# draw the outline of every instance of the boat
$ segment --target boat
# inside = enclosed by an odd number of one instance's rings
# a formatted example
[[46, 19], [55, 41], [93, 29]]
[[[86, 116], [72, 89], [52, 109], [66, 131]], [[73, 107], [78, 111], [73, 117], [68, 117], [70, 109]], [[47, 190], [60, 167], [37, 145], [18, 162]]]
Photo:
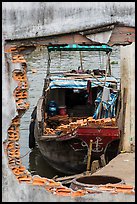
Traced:
[[[119, 111], [119, 99], [120, 91], [117, 79], [111, 75], [110, 56], [113, 48], [105, 44], [94, 45], [72, 44], [68, 44], [66, 45], [51, 45], [47, 46], [48, 54], [48, 60], [47, 73], [44, 82], [43, 91], [32, 114], [29, 137], [29, 147], [34, 148], [36, 144], [44, 158], [52, 167], [66, 175], [71, 175], [83, 172], [85, 172], [87, 168], [90, 143], [92, 143], [91, 158], [90, 163], [95, 160], [99, 160], [101, 156], [106, 152], [112, 156], [112, 158], [117, 155], [119, 140], [120, 142], [120, 131], [117, 124], [117, 120]], [[58, 52], [69, 51], [67, 52], [76, 51], [80, 53], [80, 66], [76, 69], [69, 69], [69, 64], [67, 71], [51, 71], [51, 52]], [[87, 52], [94, 52], [105, 53], [106, 57], [106, 65], [101, 69], [99, 68], [93, 69], [92, 66], [85, 70], [82, 63], [82, 52]], [[107, 148], [107, 147], [109, 147], [109, 152]]]

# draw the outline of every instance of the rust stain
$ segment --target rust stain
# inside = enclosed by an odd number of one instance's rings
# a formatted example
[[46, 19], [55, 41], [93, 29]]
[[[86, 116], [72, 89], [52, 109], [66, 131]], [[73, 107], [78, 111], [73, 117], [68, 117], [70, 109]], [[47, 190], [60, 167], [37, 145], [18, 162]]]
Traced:
[[66, 187], [59, 187], [61, 188], [57, 188], [55, 192], [57, 194], [55, 195], [66, 196], [70, 196], [72, 191], [72, 190]]
[[6, 43], [4, 50], [5, 53], [10, 53], [18, 51], [17, 50], [16, 46], [7, 45]]
[[107, 43], [111, 46], [116, 45], [125, 45], [123, 44], [127, 45], [133, 43], [131, 42], [135, 42], [135, 28], [123, 26], [117, 26], [113, 29], [109, 42]]
[[79, 188], [79, 190], [71, 192], [71, 195], [72, 197], [83, 196], [88, 192], [84, 190], [80, 190]]

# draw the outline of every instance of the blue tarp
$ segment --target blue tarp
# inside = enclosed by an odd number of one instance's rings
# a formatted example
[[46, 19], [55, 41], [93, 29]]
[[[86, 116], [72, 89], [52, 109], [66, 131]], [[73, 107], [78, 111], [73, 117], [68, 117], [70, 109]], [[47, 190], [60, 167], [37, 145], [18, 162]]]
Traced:
[[[65, 77], [59, 76], [61, 77], [57, 76], [54, 76], [50, 78], [51, 81], [49, 86], [51, 89], [60, 88], [65, 88], [82, 89], [86, 89], [87, 87], [87, 81], [90, 80], [91, 82], [91, 87], [96, 87], [102, 85], [100, 86], [104, 86], [104, 81], [101, 82], [97, 81], [98, 80], [94, 78], [90, 79], [92, 78], [80, 79], [66, 79]], [[106, 81], [105, 86], [107, 86], [111, 84], [111, 81], [116, 82], [116, 79], [113, 77], [107, 77], [107, 83]], [[99, 81], [106, 79], [103, 77], [98, 79], [101, 80]]]
[[[109, 98], [109, 100], [107, 102], [102, 101], [102, 95], [102, 93], [104, 92], [100, 91], [97, 96], [96, 101], [95, 99], [96, 108], [95, 112], [93, 116], [94, 119], [98, 119], [100, 110], [100, 108], [102, 108], [102, 112], [101, 110], [102, 114], [101, 113], [100, 118], [108, 118], [108, 117], [112, 118], [116, 116], [115, 113], [115, 109], [116, 101], [118, 96], [118, 92], [114, 93], [110, 93]], [[102, 102], [102, 103], [101, 105], [101, 100]]]

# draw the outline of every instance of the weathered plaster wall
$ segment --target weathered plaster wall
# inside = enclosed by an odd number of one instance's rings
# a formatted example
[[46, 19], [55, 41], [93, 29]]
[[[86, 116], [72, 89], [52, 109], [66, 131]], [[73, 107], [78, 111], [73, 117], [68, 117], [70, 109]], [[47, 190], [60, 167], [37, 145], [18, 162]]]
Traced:
[[118, 22], [126, 24], [130, 26], [134, 26], [135, 22], [135, 2], [3, 2], [3, 32], [6, 38], [12, 39], [17, 38], [21, 38], [50, 35], [68, 32], [74, 31], [82, 29], [94, 27], [109, 23]]
[[[126, 94], [126, 98], [127, 100], [122, 102], [126, 103], [125, 117], [124, 120], [125, 126], [123, 134], [123, 142], [122, 149], [130, 152], [131, 150], [133, 151], [134, 150], [135, 140], [135, 43], [132, 43], [131, 45], [123, 47], [122, 45], [120, 50], [121, 56], [121, 93], [123, 98], [124, 87], [125, 88], [127, 92]], [[121, 117], [122, 118], [123, 117], [123, 113]], [[122, 105], [122, 109], [124, 108]]]
[[[131, 26], [135, 26], [135, 6], [134, 2], [69, 2], [2, 2], [2, 108], [2, 141], [6, 140], [7, 134], [7, 130], [10, 124], [11, 120], [16, 114], [15, 103], [12, 95], [15, 85], [12, 81], [11, 73], [12, 69], [7, 72], [5, 62], [4, 47], [5, 39], [15, 39], [49, 35], [73, 31], [79, 30], [85, 28], [94, 27], [117, 21]], [[30, 186], [26, 184], [19, 185], [17, 181], [11, 171], [8, 167], [7, 162], [4, 151], [2, 145], [2, 184], [3, 202], [46, 202], [58, 202], [62, 201], [66, 202], [79, 201], [110, 201], [110, 202], [115, 201], [132, 201], [132, 197], [123, 194], [108, 196], [107, 192], [102, 195], [95, 195], [89, 196], [82, 198], [59, 197], [52, 194], [48, 192], [44, 189], [37, 187]]]

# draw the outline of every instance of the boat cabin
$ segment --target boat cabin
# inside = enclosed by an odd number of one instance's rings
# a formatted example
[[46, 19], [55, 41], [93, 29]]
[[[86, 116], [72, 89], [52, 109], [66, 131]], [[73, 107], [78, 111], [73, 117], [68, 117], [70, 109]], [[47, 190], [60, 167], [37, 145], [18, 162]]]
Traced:
[[[47, 76], [45, 80], [44, 92], [45, 98], [45, 107], [46, 117], [50, 118], [54, 116], [64, 116], [71, 118], [72, 121], [76, 121], [78, 119], [85, 119], [89, 117], [93, 117], [93, 119], [104, 118], [114, 118], [116, 115], [116, 106], [118, 95], [118, 83], [116, 79], [111, 76], [111, 70], [109, 62], [110, 62], [110, 53], [113, 49], [109, 46], [105, 45], [92, 46], [84, 45], [77, 45], [73, 45], [57, 46], [49, 46], [48, 48], [49, 58], [48, 62]], [[108, 57], [107, 59], [106, 68], [102, 70], [98, 69], [92, 69], [88, 68], [88, 70], [84, 70], [82, 63], [81, 57], [81, 66], [76, 70], [68, 70], [65, 72], [54, 72], [54, 73], [50, 71], [50, 51], [80, 51], [78, 52], [86, 51], [99, 51], [105, 52]], [[52, 127], [51, 122], [49, 127]]]

